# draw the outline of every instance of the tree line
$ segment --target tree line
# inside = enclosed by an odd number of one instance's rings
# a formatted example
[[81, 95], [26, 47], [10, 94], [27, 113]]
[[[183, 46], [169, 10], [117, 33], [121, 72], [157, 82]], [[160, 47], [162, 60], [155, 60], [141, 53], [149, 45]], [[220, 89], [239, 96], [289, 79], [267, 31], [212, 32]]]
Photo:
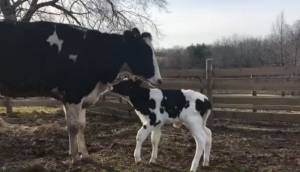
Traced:
[[287, 24], [283, 12], [282, 12], [273, 24], [271, 33], [267, 36], [263, 38], [250, 37], [234, 35], [233, 36], [221, 39], [212, 44], [196, 44], [185, 47], [177, 47], [166, 49], [161, 49], [157, 50], [157, 53], [160, 58], [161, 68], [205, 68], [205, 58], [213, 58], [215, 66], [222, 68], [241, 67], [279, 66], [292, 65], [296, 66], [300, 65], [300, 20], [295, 21], [293, 24]]

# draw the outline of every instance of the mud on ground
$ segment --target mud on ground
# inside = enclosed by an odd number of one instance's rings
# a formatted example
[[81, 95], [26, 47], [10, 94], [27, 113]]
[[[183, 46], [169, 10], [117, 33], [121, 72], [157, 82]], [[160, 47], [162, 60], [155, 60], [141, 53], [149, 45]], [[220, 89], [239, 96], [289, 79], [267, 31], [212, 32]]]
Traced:
[[[189, 132], [184, 128], [176, 129], [166, 125], [163, 129], [161, 142], [159, 148], [158, 165], [149, 165], [148, 161], [150, 157], [151, 146], [149, 138], [144, 144], [142, 152], [143, 156], [143, 163], [139, 164], [134, 163], [133, 153], [135, 145], [135, 136], [137, 131], [141, 126], [138, 118], [134, 116], [130, 118], [121, 118], [114, 116], [114, 112], [105, 112], [100, 109], [98, 113], [87, 113], [87, 121], [86, 137], [88, 149], [90, 153], [90, 160], [81, 163], [71, 167], [65, 162], [69, 160], [68, 153], [68, 138], [65, 125], [65, 119], [63, 113], [59, 111], [55, 113], [47, 113], [37, 112], [27, 113], [1, 114], [0, 116], [11, 125], [4, 127], [0, 125], [0, 172], [20, 171], [25, 172], [67, 171], [86, 172], [104, 172], [133, 171], [148, 172], [161, 171], [166, 172], [189, 171], [190, 166], [194, 155], [195, 145], [194, 141]], [[199, 168], [199, 171], [208, 172], [226, 171], [227, 172], [281, 172], [300, 172], [300, 124], [286, 123], [275, 121], [264, 122], [260, 121], [250, 123], [246, 121], [229, 119], [216, 119], [212, 116], [209, 121], [208, 127], [213, 131], [213, 143], [210, 167], [206, 168]], [[117, 114], [125, 117], [127, 114]]]

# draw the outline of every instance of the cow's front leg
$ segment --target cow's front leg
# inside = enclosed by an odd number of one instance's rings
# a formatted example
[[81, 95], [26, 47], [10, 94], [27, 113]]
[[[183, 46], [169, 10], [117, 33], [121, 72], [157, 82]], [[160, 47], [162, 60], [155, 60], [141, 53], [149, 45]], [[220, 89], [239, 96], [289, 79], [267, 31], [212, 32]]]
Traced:
[[72, 161], [73, 162], [77, 161], [79, 159], [78, 152], [78, 146], [77, 137], [79, 129], [79, 115], [81, 111], [81, 103], [77, 104], [66, 104], [65, 106], [66, 120], [69, 138], [69, 154], [71, 155]]
[[82, 109], [80, 113], [79, 114], [79, 128], [77, 136], [78, 146], [78, 151], [81, 155], [81, 158], [86, 158], [88, 157], [88, 153], [87, 149], [84, 135], [84, 131], [86, 126], [86, 109]]

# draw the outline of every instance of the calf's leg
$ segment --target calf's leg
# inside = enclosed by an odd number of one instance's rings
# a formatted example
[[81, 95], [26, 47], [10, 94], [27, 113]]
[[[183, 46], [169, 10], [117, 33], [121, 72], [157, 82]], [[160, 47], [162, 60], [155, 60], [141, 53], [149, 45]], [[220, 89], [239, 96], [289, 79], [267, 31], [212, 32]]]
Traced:
[[153, 131], [152, 129], [151, 135], [152, 151], [150, 162], [151, 163], [156, 163], [157, 156], [158, 152], [158, 147], [160, 140], [161, 135], [161, 131], [160, 127], [156, 127], [156, 129], [155, 127]]
[[141, 161], [141, 151], [142, 145], [145, 140], [150, 133], [152, 129], [153, 128], [149, 125], [144, 125], [144, 126], [140, 128], [137, 134], [136, 139], [136, 146], [134, 152], [134, 156], [136, 164], [137, 163]]
[[204, 151], [203, 162], [203, 166], [209, 166], [209, 160], [210, 154], [212, 143], [212, 134], [210, 129], [205, 126], [204, 125], [204, 130], [206, 134], [206, 139]]
[[205, 148], [206, 139], [207, 137], [205, 132], [203, 129], [202, 120], [201, 118], [198, 114], [194, 116], [190, 115], [190, 118], [186, 120], [186, 125], [190, 130], [195, 140], [196, 144], [196, 150], [192, 163], [190, 171], [195, 172], [196, 172], [199, 165], [199, 162], [203, 152], [204, 146]]

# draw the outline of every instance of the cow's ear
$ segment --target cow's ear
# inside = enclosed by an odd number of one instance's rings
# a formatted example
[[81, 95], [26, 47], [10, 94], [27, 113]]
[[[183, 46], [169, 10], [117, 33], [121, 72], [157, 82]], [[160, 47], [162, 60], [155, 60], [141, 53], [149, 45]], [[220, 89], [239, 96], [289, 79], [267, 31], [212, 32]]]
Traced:
[[151, 42], [152, 40], [152, 36], [149, 32], [145, 32], [143, 33], [142, 34], [142, 38], [144, 38], [145, 40], [145, 38], [150, 40]]
[[127, 40], [131, 40], [133, 37], [133, 33], [131, 31], [127, 30], [125, 31], [124, 31], [123, 35], [126, 41]]
[[132, 31], [133, 37], [136, 38], [140, 37], [141, 35], [139, 30], [137, 29], [139, 28], [133, 28]]
[[128, 30], [124, 31], [123, 35], [126, 41], [131, 41], [136, 40], [141, 37], [140, 31], [136, 28], [131, 29], [133, 30]]

